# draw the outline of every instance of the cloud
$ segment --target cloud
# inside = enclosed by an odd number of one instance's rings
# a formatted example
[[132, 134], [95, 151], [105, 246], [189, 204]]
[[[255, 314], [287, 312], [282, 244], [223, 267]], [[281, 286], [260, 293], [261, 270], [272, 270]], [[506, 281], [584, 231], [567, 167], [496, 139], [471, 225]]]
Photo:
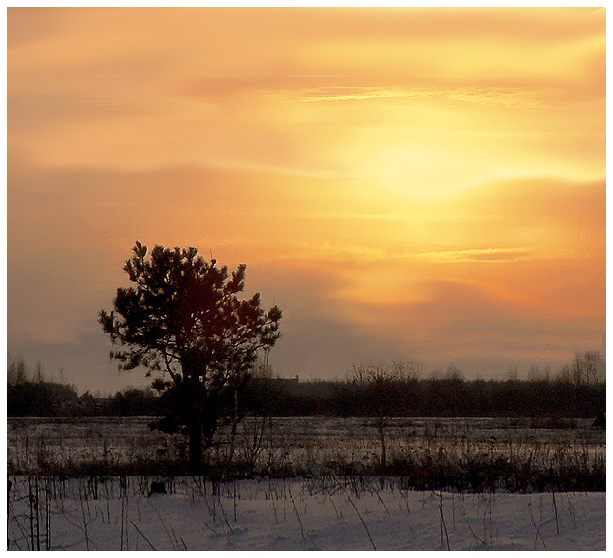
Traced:
[[[601, 125], [604, 106], [604, 13], [577, 10], [327, 10], [323, 19], [320, 10], [127, 9], [43, 10], [9, 10], [8, 124], [11, 147], [25, 149], [31, 158], [50, 166], [109, 166], [137, 169], [192, 163], [227, 165], [260, 165], [313, 172], [348, 173], [373, 150], [367, 141], [379, 124], [389, 138], [391, 122], [412, 136], [417, 123], [420, 136], [429, 130], [440, 138], [438, 114], [448, 136], [476, 137], [489, 122], [487, 134], [533, 136], [538, 133], [567, 142], [568, 129], [584, 131], [581, 151], [590, 154], [603, 139], [591, 129]], [[352, 123], [351, 144], [365, 143], [346, 164], [329, 154], [348, 141], [346, 123]], [[317, 106], [306, 111], [304, 100], [361, 100], [359, 109]], [[542, 139], [524, 148], [523, 161], [531, 151], [542, 152]], [[465, 120], [467, 110], [472, 106], [481, 112], [475, 123]], [[561, 146], [573, 160], [578, 141], [575, 137], [570, 145]], [[407, 76], [415, 63], [424, 67], [423, 77]], [[468, 75], [461, 68], [469, 61], [476, 66]], [[531, 126], [537, 110], [536, 121], [546, 119], [544, 125]], [[597, 124], [592, 124], [592, 113], [598, 112]], [[361, 101], [377, 106], [365, 110]]]
[[533, 259], [535, 249], [531, 247], [520, 247], [518, 248], [493, 248], [477, 249], [451, 250], [435, 252], [421, 253], [416, 255], [416, 258], [422, 258], [434, 261], [447, 261], [467, 263], [474, 262], [479, 262], [500, 263], [512, 261], [517, 261], [525, 259]]
[[[543, 84], [527, 83], [523, 86], [516, 85], [510, 86], [504, 81], [496, 78], [485, 80], [471, 80], [470, 84], [458, 84], [456, 80], [451, 80], [447, 83], [440, 79], [424, 78], [411, 88], [407, 88], [401, 80], [391, 78], [388, 84], [383, 81], [382, 86], [366, 85], [342, 86], [338, 82], [333, 86], [324, 86], [293, 90], [298, 103], [338, 102], [357, 101], [379, 101], [386, 100], [429, 104], [433, 102], [440, 104], [455, 104], [459, 102], [465, 105], [475, 104], [484, 107], [498, 107], [518, 109], [524, 108], [535, 109], [542, 109], [550, 104], [552, 93], [561, 94], [564, 90], [560, 87], [543, 87]], [[373, 78], [362, 78], [362, 81], [372, 82]], [[353, 78], [353, 82], [358, 82], [358, 78]], [[400, 81], [399, 85], [394, 85], [395, 81]]]
[[[562, 358], [570, 346], [587, 342], [593, 334], [574, 326], [567, 334], [553, 327], [539, 333], [529, 327], [530, 320], [600, 319], [605, 313], [605, 11], [564, 9], [384, 10], [319, 9], [117, 9], [11, 10], [8, 22], [8, 331], [10, 343], [65, 343], [65, 354], [81, 343], [81, 323], [109, 304], [116, 287], [126, 281], [121, 267], [136, 238], [147, 244], [194, 245], [231, 266], [246, 261], [252, 286], [286, 309], [287, 334], [279, 348], [283, 367], [337, 371], [363, 347], [385, 356], [395, 354], [443, 360], [480, 351], [479, 338], [499, 360], [527, 357], [524, 348], [547, 347], [547, 354]], [[525, 325], [534, 338], [504, 329], [504, 324]]]
[[599, 349], [604, 331], [604, 316], [584, 317], [537, 312], [529, 305], [500, 296], [478, 283], [438, 280], [429, 282], [426, 288], [430, 295], [423, 300], [394, 302], [381, 304], [374, 298], [370, 304], [362, 302], [364, 313], [375, 317], [377, 335], [393, 342], [396, 347], [404, 347], [418, 358], [430, 363], [450, 362], [460, 358], [503, 363], [552, 360], [559, 362], [582, 350]]

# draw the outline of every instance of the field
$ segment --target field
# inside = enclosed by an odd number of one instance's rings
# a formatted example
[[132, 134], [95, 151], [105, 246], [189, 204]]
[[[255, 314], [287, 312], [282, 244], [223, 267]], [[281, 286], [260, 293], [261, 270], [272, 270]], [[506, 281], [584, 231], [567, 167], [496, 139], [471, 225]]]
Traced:
[[[60, 419], [9, 419], [8, 437], [9, 505], [8, 532], [10, 549], [155, 550], [310, 550], [492, 549], [505, 550], [605, 549], [606, 440], [604, 431], [592, 428], [589, 420], [430, 418], [387, 419], [384, 424], [368, 418], [335, 418], [317, 417], [250, 419], [239, 425], [234, 440], [223, 430], [207, 455], [208, 478], [182, 476], [181, 440], [148, 429], [149, 417], [128, 418]], [[382, 431], [387, 459], [385, 467], [381, 464]]]
[[[336, 478], [244, 480], [216, 483], [201, 478], [177, 477], [163, 481], [149, 477], [59, 479], [52, 477], [12, 477], [9, 493], [8, 544], [10, 550], [373, 550], [605, 550], [605, 493], [597, 493], [481, 494], [438, 491], [416, 491], [407, 489], [399, 478]], [[162, 481], [165, 494], [151, 493], [152, 486], [159, 488]]]
[[[416, 488], [441, 488], [460, 471], [465, 481], [468, 473], [498, 470], [500, 477], [520, 484], [497, 487], [513, 490], [539, 489], [525, 484], [530, 481], [530, 474], [568, 483], [554, 489], [589, 490], [604, 489], [606, 442], [605, 431], [591, 428], [589, 419], [556, 420], [516, 418], [399, 418], [386, 420], [384, 428], [378, 428], [376, 420], [367, 418], [290, 417], [266, 420], [247, 419], [240, 424], [233, 442], [227, 429], [220, 432], [217, 441], [206, 456], [211, 470], [226, 469], [230, 461], [235, 475], [268, 475], [278, 476], [331, 474], [349, 475], [376, 473], [394, 474], [432, 481], [443, 475], [442, 485], [415, 485]], [[161, 472], [179, 475], [184, 447], [179, 439], [150, 430], [148, 417], [127, 418], [48, 419], [38, 418], [8, 419], [8, 470], [10, 474], [153, 474]], [[386, 452], [385, 470], [381, 470], [382, 441]], [[579, 483], [571, 484], [575, 476]], [[600, 480], [602, 486], [592, 485]]]

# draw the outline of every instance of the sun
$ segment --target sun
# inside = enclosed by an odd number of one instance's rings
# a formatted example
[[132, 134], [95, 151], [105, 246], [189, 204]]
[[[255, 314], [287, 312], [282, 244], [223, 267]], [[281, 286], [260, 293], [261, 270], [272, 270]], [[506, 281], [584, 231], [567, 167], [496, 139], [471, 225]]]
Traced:
[[367, 164], [367, 173], [371, 183], [394, 196], [424, 200], [431, 200], [452, 195], [474, 184], [466, 159], [459, 153], [443, 147], [424, 145], [406, 144], [382, 148]]

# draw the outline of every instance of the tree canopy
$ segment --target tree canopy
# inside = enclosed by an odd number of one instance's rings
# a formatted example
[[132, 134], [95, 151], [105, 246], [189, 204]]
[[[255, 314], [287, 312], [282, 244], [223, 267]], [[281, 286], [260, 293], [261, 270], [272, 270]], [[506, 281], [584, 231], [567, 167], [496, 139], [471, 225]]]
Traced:
[[99, 321], [115, 347], [110, 356], [118, 361], [120, 369], [128, 370], [144, 366], [147, 376], [156, 371], [163, 373], [153, 383], [167, 405], [167, 416], [156, 426], [168, 432], [178, 431], [190, 435], [190, 469], [199, 469], [202, 455], [202, 442], [209, 444], [221, 418], [227, 397], [248, 380], [251, 368], [260, 352], [269, 350], [280, 336], [279, 324], [282, 314], [277, 305], [266, 311], [262, 308], [259, 293], [246, 300], [238, 297], [245, 287], [246, 266], [242, 264], [230, 274], [226, 266], [218, 267], [215, 259], [208, 261], [199, 256], [196, 248], [167, 248], [157, 244], [149, 254], [146, 246], [136, 241], [133, 255], [123, 267], [134, 286], [118, 288], [112, 312], [99, 312]]

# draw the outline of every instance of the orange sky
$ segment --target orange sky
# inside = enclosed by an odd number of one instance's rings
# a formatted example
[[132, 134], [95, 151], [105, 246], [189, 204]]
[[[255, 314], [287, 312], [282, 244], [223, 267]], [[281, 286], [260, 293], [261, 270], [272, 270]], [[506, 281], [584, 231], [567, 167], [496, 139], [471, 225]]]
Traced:
[[562, 363], [578, 351], [601, 348], [605, 322], [605, 9], [306, 9], [8, 8], [8, 349], [31, 361], [42, 360], [82, 388], [109, 390], [142, 383], [137, 374], [119, 377], [107, 357], [108, 344], [95, 320], [98, 309], [110, 307], [116, 287], [126, 283], [121, 267], [136, 238], [146, 244], [193, 245], [227, 265], [248, 264], [247, 292], [260, 291], [267, 306], [275, 302], [284, 310], [283, 335], [272, 355], [275, 372], [287, 376], [342, 377], [353, 362], [419, 358], [429, 371], [459, 364], [467, 377], [505, 376], [508, 367]]

